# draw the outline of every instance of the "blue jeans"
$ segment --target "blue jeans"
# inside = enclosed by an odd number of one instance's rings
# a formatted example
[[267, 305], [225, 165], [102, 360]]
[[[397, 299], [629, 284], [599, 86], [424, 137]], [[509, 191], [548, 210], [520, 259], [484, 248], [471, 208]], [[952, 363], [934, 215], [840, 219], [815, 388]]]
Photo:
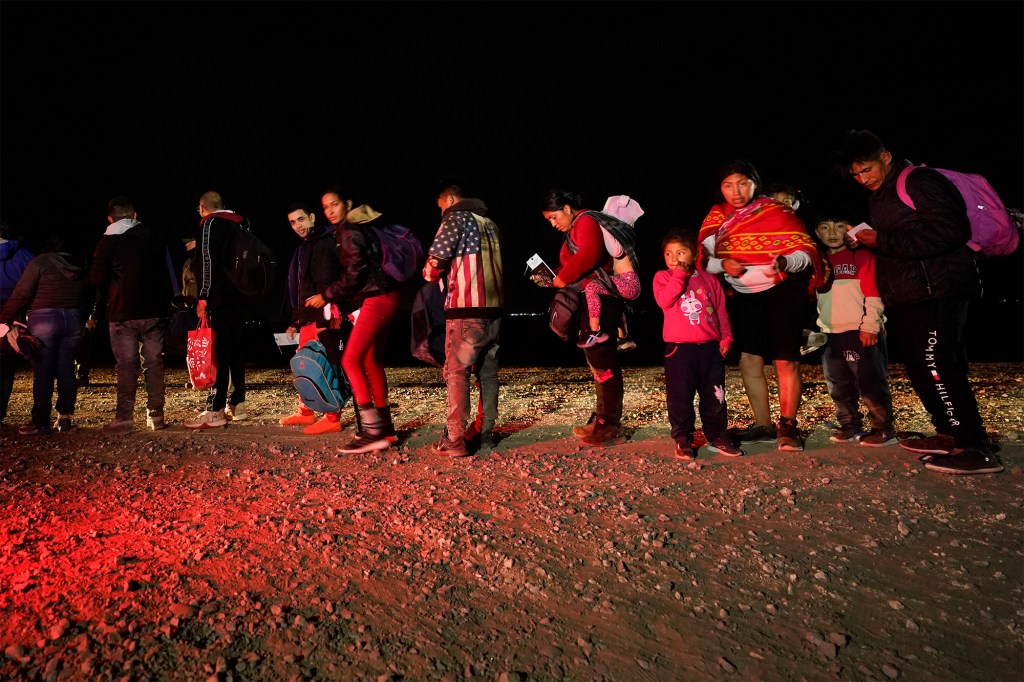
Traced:
[[77, 390], [74, 372], [74, 358], [75, 348], [82, 334], [82, 315], [78, 308], [45, 308], [28, 311], [28, 333], [42, 341], [45, 347], [32, 353], [31, 360], [33, 371], [33, 390], [32, 423], [38, 427], [49, 429], [53, 404], [52, 397], [55, 379], [57, 386], [57, 413], [64, 415], [73, 415], [77, 396]]
[[865, 347], [861, 344], [859, 329], [835, 334], [828, 334], [828, 341], [822, 356], [823, 372], [829, 394], [836, 406], [836, 417], [840, 426], [861, 429], [864, 420], [859, 406], [862, 399], [866, 407], [871, 427], [884, 431], [893, 431], [893, 410], [887, 375], [888, 358], [884, 334], [879, 336], [877, 345]]
[[141, 346], [141, 367], [146, 386], [148, 416], [163, 416], [165, 397], [164, 357], [163, 353], [166, 324], [162, 318], [148, 318], [109, 323], [109, 333], [112, 351], [114, 356], [117, 379], [117, 392], [115, 415], [116, 421], [132, 421], [138, 386]]
[[447, 395], [448, 411], [446, 425], [447, 437], [451, 440], [462, 439], [470, 418], [470, 374], [474, 375], [479, 385], [480, 394], [481, 432], [491, 431], [497, 419], [498, 385], [498, 365], [497, 354], [501, 319], [466, 318], [468, 319], [446, 319], [446, 356], [443, 375], [447, 385]]

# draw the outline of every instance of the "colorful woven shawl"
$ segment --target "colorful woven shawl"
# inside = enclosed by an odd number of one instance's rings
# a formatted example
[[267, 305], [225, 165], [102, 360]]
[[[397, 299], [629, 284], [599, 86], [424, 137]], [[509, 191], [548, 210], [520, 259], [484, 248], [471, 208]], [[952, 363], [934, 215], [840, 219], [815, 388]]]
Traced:
[[706, 254], [719, 258], [732, 258], [749, 265], [766, 265], [778, 255], [786, 255], [801, 251], [810, 257], [813, 269], [810, 286], [811, 292], [824, 282], [824, 270], [817, 246], [792, 208], [765, 196], [755, 199], [746, 206], [726, 214], [724, 209], [732, 209], [727, 204], [715, 205], [704, 220], [699, 232], [698, 240], [703, 251], [703, 242], [709, 236], [715, 236], [715, 254]]

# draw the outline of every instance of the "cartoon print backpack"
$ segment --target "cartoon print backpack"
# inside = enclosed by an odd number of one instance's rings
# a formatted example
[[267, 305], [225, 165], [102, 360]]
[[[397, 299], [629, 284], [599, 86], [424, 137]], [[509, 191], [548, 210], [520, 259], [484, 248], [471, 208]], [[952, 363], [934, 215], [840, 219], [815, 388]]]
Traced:
[[[993, 187], [982, 175], [963, 173], [945, 169], [933, 168], [946, 177], [957, 187], [964, 199], [971, 228], [972, 236], [967, 246], [984, 257], [1006, 256], [1014, 252], [1019, 245], [1021, 229]], [[906, 178], [917, 165], [902, 169], [897, 179], [897, 192], [902, 202], [912, 209], [916, 210], [915, 205], [906, 190]]]
[[329, 361], [323, 342], [314, 339], [308, 342], [294, 354], [290, 362], [293, 375], [293, 383], [303, 404], [309, 409], [316, 412], [335, 413], [340, 412], [353, 396], [347, 377]]
[[424, 249], [418, 238], [406, 227], [396, 224], [391, 224], [382, 226], [373, 226], [380, 245], [381, 259], [381, 268], [385, 275], [399, 283], [407, 281], [420, 273], [424, 262]]

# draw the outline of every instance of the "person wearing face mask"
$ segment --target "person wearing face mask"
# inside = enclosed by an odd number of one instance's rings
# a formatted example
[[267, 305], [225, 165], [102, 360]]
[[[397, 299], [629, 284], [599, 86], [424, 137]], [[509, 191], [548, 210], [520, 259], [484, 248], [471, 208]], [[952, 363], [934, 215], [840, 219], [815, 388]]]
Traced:
[[[800, 349], [806, 312], [813, 302], [813, 293], [824, 280], [824, 271], [817, 247], [803, 223], [790, 206], [764, 195], [758, 171], [750, 161], [739, 159], [726, 163], [715, 176], [721, 201], [712, 206], [699, 230], [700, 265], [711, 274], [722, 275], [731, 292], [728, 305], [737, 347], [740, 352], [739, 365], [746, 395], [754, 415], [754, 423], [736, 434], [742, 443], [777, 442], [778, 450], [801, 451], [804, 444], [796, 426], [802, 388]], [[774, 365], [778, 381], [779, 417], [777, 427], [771, 416], [768, 380], [764, 370], [766, 361]]]
[[[305, 306], [305, 301], [336, 280], [340, 272], [340, 264], [335, 247], [334, 235], [316, 222], [316, 215], [307, 203], [299, 202], [288, 206], [287, 216], [290, 227], [302, 241], [295, 249], [288, 270], [283, 318], [290, 322], [285, 332], [290, 340], [299, 334], [298, 345], [299, 349], [312, 339], [319, 339], [323, 344], [331, 362], [337, 365], [340, 361], [339, 344], [341, 337], [340, 330], [323, 314], [323, 310]], [[316, 415], [299, 400], [293, 412], [278, 420], [281, 425], [302, 425], [304, 433], [311, 435], [341, 432], [340, 413], [326, 413], [318, 421]]]

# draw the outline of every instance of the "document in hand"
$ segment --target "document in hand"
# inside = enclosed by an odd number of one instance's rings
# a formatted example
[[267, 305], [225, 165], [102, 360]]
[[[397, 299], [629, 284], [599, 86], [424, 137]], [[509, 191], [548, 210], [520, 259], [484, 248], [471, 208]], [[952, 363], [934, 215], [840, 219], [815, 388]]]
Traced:
[[527, 260], [527, 266], [525, 275], [542, 286], [551, 286], [555, 276], [554, 272], [538, 254], [535, 254]]

